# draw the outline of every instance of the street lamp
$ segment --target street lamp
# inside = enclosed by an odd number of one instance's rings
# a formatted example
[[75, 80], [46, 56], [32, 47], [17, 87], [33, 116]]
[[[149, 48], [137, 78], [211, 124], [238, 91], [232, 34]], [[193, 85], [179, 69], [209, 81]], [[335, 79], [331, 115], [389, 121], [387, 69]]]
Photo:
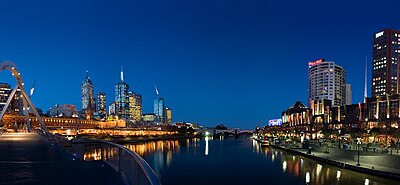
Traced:
[[341, 139], [340, 135], [341, 133], [341, 129], [339, 129], [338, 132], [339, 133], [338, 136], [339, 144], [338, 145], [338, 149], [340, 149], [340, 143]]
[[360, 152], [359, 148], [361, 144], [361, 138], [357, 138], [358, 142], [357, 140], [357, 151], [358, 155], [357, 166], [360, 166]]

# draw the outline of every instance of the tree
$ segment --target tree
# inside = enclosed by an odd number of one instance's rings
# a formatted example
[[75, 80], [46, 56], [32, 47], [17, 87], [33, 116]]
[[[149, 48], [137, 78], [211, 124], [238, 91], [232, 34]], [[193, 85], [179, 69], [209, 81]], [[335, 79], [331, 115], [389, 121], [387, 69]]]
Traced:
[[377, 136], [379, 132], [379, 128], [374, 127], [374, 129], [373, 127], [370, 131], [370, 133], [373, 138], [373, 142], [375, 142], [376, 136]]
[[220, 130], [226, 130], [227, 128], [224, 124], [220, 124], [216, 126], [215, 129]]

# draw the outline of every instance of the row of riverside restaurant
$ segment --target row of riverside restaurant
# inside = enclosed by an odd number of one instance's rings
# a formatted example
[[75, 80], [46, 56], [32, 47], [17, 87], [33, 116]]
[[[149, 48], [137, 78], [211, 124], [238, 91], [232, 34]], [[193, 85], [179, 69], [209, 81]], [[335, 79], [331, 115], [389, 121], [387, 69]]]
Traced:
[[400, 90], [398, 78], [400, 72], [398, 64], [400, 61], [400, 31], [389, 29], [384, 29], [374, 34], [373, 41], [372, 80], [372, 97], [366, 97], [367, 93], [365, 92], [363, 103], [352, 104], [349, 89], [350, 85], [345, 82], [346, 74], [344, 69], [333, 62], [328, 62], [322, 59], [313, 62], [309, 62], [308, 77], [308, 107], [301, 102], [297, 102], [286, 110], [282, 112], [282, 125], [277, 126], [265, 127], [266, 133], [281, 136], [293, 137], [305, 139], [317, 139], [330, 137], [332, 139], [340, 137], [346, 137], [353, 140], [354, 139], [360, 138], [365, 142], [395, 143], [399, 142], [400, 136], [399, 126], [400, 120]]

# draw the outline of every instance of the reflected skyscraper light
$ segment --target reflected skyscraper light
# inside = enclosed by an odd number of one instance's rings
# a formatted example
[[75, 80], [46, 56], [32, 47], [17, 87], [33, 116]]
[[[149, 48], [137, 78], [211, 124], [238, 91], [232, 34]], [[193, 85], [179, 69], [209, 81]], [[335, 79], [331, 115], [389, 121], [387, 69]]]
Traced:
[[205, 138], [205, 144], [206, 142], [205, 147], [205, 155], [208, 155], [209, 151], [209, 147], [208, 142], [209, 144], [209, 139], [207, 135]]
[[341, 173], [342, 172], [338, 170], [337, 173], [336, 177], [339, 182], [341, 174]]

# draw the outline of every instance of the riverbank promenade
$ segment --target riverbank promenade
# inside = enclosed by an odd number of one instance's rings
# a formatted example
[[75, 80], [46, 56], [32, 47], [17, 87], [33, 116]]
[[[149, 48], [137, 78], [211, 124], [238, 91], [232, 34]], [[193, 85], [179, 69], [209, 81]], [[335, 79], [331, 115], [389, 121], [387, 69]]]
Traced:
[[113, 169], [102, 161], [82, 161], [53, 144], [37, 134], [33, 133], [5, 133], [0, 136], [0, 172], [1, 176], [0, 185], [47, 185], [85, 185], [89, 184], [106, 185], [120, 185], [124, 184], [122, 180]]
[[317, 145], [311, 145], [312, 147], [310, 149], [304, 148], [299, 145], [292, 145], [288, 146], [282, 145], [272, 145], [273, 147], [281, 149], [291, 153], [303, 156], [324, 163], [347, 169], [354, 171], [382, 177], [400, 180], [400, 156], [396, 153], [389, 153], [373, 152], [364, 150], [360, 147], [360, 151], [354, 150], [324, 147], [321, 147]]

